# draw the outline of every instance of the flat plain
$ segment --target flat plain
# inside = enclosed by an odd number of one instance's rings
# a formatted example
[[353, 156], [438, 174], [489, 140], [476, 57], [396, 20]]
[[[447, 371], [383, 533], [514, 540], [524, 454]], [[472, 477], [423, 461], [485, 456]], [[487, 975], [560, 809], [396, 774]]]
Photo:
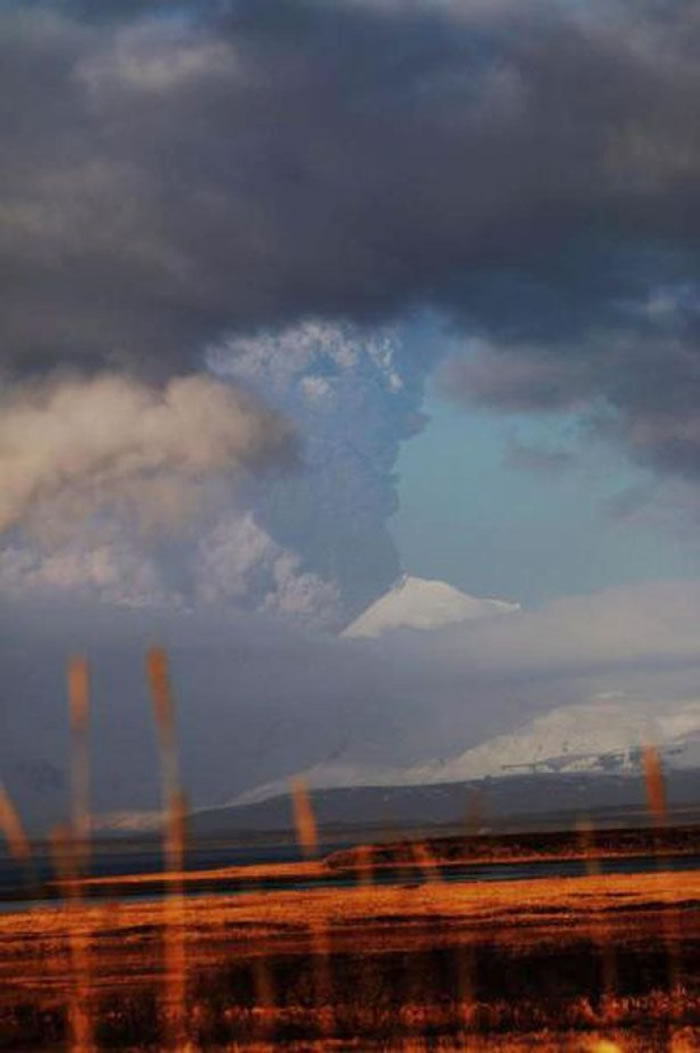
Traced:
[[178, 893], [155, 899], [80, 900], [0, 915], [0, 1049], [27, 1050], [76, 1050], [75, 1020], [82, 1021], [82, 1048], [146, 1050], [379, 1049], [452, 1049], [681, 1051], [700, 1049], [700, 872], [694, 871], [489, 882], [447, 883], [427, 863], [422, 879], [378, 887], [360, 872], [357, 884], [348, 888], [185, 896]]

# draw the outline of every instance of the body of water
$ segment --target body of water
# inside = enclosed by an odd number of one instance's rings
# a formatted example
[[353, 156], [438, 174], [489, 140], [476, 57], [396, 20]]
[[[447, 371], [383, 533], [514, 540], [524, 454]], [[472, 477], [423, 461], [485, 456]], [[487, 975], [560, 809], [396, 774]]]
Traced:
[[[111, 844], [106, 847], [96, 846], [92, 854], [90, 873], [96, 877], [125, 877], [136, 874], [153, 875], [153, 880], [131, 892], [115, 888], [107, 898], [101, 890], [98, 898], [156, 899], [162, 894], [162, 882], [157, 878], [163, 867], [163, 857], [159, 847], [153, 845], [133, 847]], [[584, 876], [588, 871], [584, 860], [544, 860], [539, 862], [456, 865], [437, 869], [440, 880], [453, 883], [495, 882]], [[39, 851], [30, 874], [8, 857], [0, 855], [0, 911], [21, 910], [41, 902], [58, 901], [50, 855]], [[186, 870], [216, 870], [223, 867], [302, 861], [299, 849], [292, 844], [241, 847], [221, 844], [196, 844], [187, 849]], [[645, 874], [657, 870], [690, 871], [700, 869], [700, 855], [680, 856], [643, 856], [597, 860], [602, 874]], [[330, 871], [321, 878], [299, 880], [289, 877], [261, 879], [255, 889], [267, 892], [350, 887], [358, 882], [352, 871]], [[224, 878], [213, 876], [185, 886], [185, 893], [189, 896], [217, 893], [234, 894], [251, 890], [251, 884], [228, 877]], [[383, 885], [415, 885], [426, 881], [426, 874], [418, 867], [389, 868], [373, 870], [372, 883]], [[322, 845], [323, 855], [350, 847], [348, 843], [336, 842]]]

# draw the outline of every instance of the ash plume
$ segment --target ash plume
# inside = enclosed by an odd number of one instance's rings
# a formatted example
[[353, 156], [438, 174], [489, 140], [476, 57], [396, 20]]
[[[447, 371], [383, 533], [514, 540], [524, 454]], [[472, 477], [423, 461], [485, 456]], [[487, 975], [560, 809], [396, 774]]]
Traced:
[[208, 477], [233, 476], [289, 455], [293, 444], [292, 431], [282, 418], [230, 386], [202, 375], [171, 379], [161, 392], [125, 377], [102, 374], [86, 380], [67, 380], [14, 388], [0, 400], [0, 473], [4, 482], [0, 496], [0, 531], [42, 513], [56, 501], [64, 515], [86, 518], [104, 505], [127, 507], [134, 517], [165, 525], [186, 515]]
[[[370, 355], [360, 356], [336, 425], [323, 420], [328, 378], [311, 363], [306, 376], [285, 363], [297, 361], [287, 335], [311, 323], [371, 330], [405, 324], [425, 307], [447, 321], [466, 352], [450, 366], [450, 396], [507, 412], [576, 412], [660, 476], [698, 483], [698, 261], [700, 76], [696, 59], [700, 29], [693, 5], [640, 2], [470, 2], [318, 0], [100, 4], [66, 1], [0, 4], [0, 267], [3, 277], [0, 358], [8, 414], [17, 383], [68, 369], [86, 379], [115, 374], [162, 390], [173, 378], [205, 370], [213, 349], [227, 348], [226, 377], [308, 424], [306, 471], [262, 493], [253, 485], [220, 518], [250, 522], [268, 538], [261, 561], [265, 583], [250, 602], [255, 610], [271, 596], [338, 592], [349, 616], [400, 569], [386, 524], [395, 504], [394, 463], [427, 373], [440, 356], [408, 345], [395, 371], [411, 398], [393, 397]], [[268, 340], [275, 369], [252, 375], [250, 346]], [[212, 593], [194, 569], [178, 591]], [[201, 559], [225, 549], [219, 521]], [[81, 495], [94, 485], [94, 465], [89, 464]]]

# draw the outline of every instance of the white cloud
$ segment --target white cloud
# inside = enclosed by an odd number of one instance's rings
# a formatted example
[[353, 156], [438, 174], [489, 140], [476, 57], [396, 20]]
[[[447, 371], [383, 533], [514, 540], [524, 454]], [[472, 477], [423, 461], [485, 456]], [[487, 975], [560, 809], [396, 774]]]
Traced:
[[128, 90], [151, 94], [168, 93], [203, 79], [238, 78], [243, 74], [242, 59], [231, 42], [217, 39], [203, 32], [196, 36], [177, 23], [160, 19], [128, 26], [115, 34], [112, 49], [90, 55], [76, 66], [75, 77], [97, 98], [112, 91]]
[[202, 481], [218, 477], [232, 478], [246, 469], [261, 467], [268, 460], [290, 455], [291, 431], [279, 415], [270, 412], [230, 385], [202, 375], [172, 378], [162, 391], [129, 378], [106, 374], [91, 379], [57, 380], [37, 386], [11, 387], [0, 404], [0, 532], [43, 509], [47, 502], [58, 502], [61, 514], [81, 519], [105, 506], [135, 512], [145, 525], [169, 525], [195, 510]]
[[91, 547], [71, 545], [46, 553], [27, 547], [11, 546], [0, 551], [0, 591], [22, 595], [28, 591], [67, 591], [73, 594], [95, 596], [107, 603], [139, 607], [177, 607], [182, 605], [182, 598], [165, 587], [157, 567], [153, 561], [124, 543], [104, 543]]
[[545, 604], [538, 609], [513, 613], [506, 618], [445, 630], [426, 644], [432, 656], [480, 675], [496, 676], [527, 675], [560, 676], [596, 675], [607, 670], [644, 669], [665, 664], [700, 663], [696, 627], [700, 619], [700, 581], [659, 581], [612, 588], [594, 594], [559, 598]]
[[96, 599], [108, 605], [195, 611], [216, 608], [222, 614], [229, 609], [255, 611], [316, 628], [330, 627], [340, 620], [341, 602], [337, 586], [302, 568], [299, 556], [278, 544], [257, 524], [251, 510], [225, 512], [195, 545], [189, 537], [180, 542], [174, 554], [161, 551], [157, 544], [145, 545], [143, 537], [131, 536], [112, 521], [95, 522], [74, 533], [73, 539], [60, 537], [60, 532], [0, 548], [0, 595], [48, 595]]
[[200, 604], [235, 605], [237, 601], [255, 599], [259, 611], [293, 618], [303, 623], [321, 626], [333, 623], [338, 617], [340, 598], [337, 587], [314, 573], [302, 571], [299, 557], [275, 542], [256, 522], [252, 513], [249, 511], [239, 516], [232, 514], [224, 518], [199, 543], [194, 562], [195, 584], [197, 599]]
[[365, 361], [372, 362], [379, 383], [391, 391], [403, 386], [394, 362], [400, 351], [399, 341], [391, 329], [383, 328], [370, 332], [351, 326], [345, 326], [315, 319], [310, 319], [275, 332], [264, 332], [251, 336], [235, 336], [209, 349], [209, 358], [215, 371], [258, 387], [263, 383], [275, 393], [287, 394], [296, 383], [305, 386], [307, 373], [313, 374], [313, 367], [321, 363], [332, 375], [351, 374]]
[[273, 575], [276, 588], [268, 593], [262, 605], [261, 610], [293, 617], [308, 624], [323, 626], [337, 621], [340, 604], [339, 590], [335, 584], [323, 580], [318, 574], [301, 571], [299, 557], [289, 552], [283, 552], [274, 560]]

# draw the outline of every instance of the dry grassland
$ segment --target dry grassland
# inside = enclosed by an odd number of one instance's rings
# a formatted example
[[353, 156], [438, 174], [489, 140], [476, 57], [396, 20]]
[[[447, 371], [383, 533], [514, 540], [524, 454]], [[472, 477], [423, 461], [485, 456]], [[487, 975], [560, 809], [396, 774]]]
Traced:
[[[179, 983], [186, 996], [181, 1039], [193, 1049], [257, 1049], [275, 1044], [297, 1049], [450, 1049], [492, 1049], [603, 1049], [645, 1050], [700, 1050], [700, 874], [690, 872], [454, 885], [431, 880], [409, 887], [371, 887], [185, 898], [180, 907], [185, 966]], [[89, 1005], [98, 1048], [165, 1049], [162, 991], [167, 989], [163, 934], [173, 927], [166, 902], [89, 903], [0, 916], [0, 1049], [64, 1049], [75, 979], [71, 950], [77, 937], [89, 950]]]

